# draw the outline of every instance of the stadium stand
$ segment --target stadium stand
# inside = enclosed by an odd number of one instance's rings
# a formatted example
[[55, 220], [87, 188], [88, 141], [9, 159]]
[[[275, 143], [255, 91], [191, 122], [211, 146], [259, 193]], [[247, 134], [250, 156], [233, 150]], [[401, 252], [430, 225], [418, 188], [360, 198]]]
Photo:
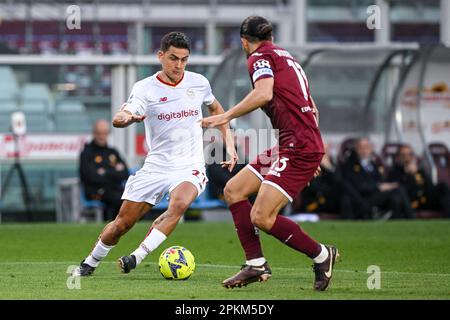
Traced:
[[428, 147], [430, 152], [432, 156], [437, 169], [438, 182], [443, 182], [450, 186], [450, 151], [444, 143], [440, 143], [434, 142], [436, 143], [430, 143]]
[[78, 132], [82, 131], [85, 132], [90, 130], [91, 126], [91, 121], [82, 102], [75, 100], [64, 100], [57, 103], [55, 110], [55, 115], [56, 131], [65, 133], [68, 132]]
[[2, 84], [0, 87], [0, 97], [2, 98], [9, 99], [13, 99], [17, 98], [18, 91], [19, 88], [17, 80], [12, 68], [8, 66], [0, 66], [0, 77], [2, 80]]
[[20, 109], [25, 113], [27, 124], [27, 130], [30, 132], [47, 132], [52, 130], [54, 126], [51, 115], [54, 107], [54, 102], [47, 84], [43, 83], [26, 83], [20, 90]]
[[0, 77], [1, 81], [0, 92], [0, 132], [8, 132], [10, 125], [10, 115], [12, 112], [17, 111], [17, 100], [19, 89], [18, 83], [14, 73], [11, 67], [5, 66], [0, 66]]
[[80, 222], [95, 221], [99, 222], [103, 221], [103, 204], [99, 201], [86, 199], [80, 181], [78, 177], [73, 177], [69, 178], [58, 179], [58, 186], [56, 192], [56, 201], [55, 205], [57, 222]]
[[386, 167], [392, 167], [394, 163], [395, 159], [395, 157], [399, 149], [404, 144], [400, 143], [390, 142], [392, 143], [385, 143], [381, 151], [381, 157]]

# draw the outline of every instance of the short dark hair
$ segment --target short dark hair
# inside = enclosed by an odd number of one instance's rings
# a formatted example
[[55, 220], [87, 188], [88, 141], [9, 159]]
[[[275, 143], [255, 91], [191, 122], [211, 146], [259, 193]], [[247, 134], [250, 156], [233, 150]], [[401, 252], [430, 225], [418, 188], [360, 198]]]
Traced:
[[273, 28], [269, 21], [263, 17], [259, 16], [248, 16], [242, 23], [240, 29], [240, 34], [241, 38], [244, 38], [251, 42], [255, 42], [269, 40], [272, 38], [272, 34]]
[[190, 53], [191, 51], [191, 42], [189, 38], [184, 33], [180, 32], [171, 32], [165, 35], [162, 37], [160, 45], [160, 50], [164, 52], [168, 51], [171, 46], [178, 48], [187, 49]]

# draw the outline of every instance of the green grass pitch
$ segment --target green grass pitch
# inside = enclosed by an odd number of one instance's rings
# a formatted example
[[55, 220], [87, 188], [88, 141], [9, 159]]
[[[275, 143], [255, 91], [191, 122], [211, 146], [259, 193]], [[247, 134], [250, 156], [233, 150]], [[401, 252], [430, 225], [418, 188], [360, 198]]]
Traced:
[[[269, 282], [252, 284], [245, 288], [228, 290], [221, 287], [220, 282], [237, 271], [244, 259], [233, 225], [229, 223], [215, 223], [191, 222], [180, 224], [171, 236], [133, 272], [127, 275], [121, 274], [115, 262], [118, 257], [129, 253], [139, 244], [150, 224], [143, 222], [136, 225], [111, 252], [92, 277], [81, 279], [80, 289], [67, 289], [67, 267], [78, 263], [90, 250], [103, 225], [93, 224], [80, 225], [62, 224], [20, 224], [0, 225], [0, 299], [233, 299], [237, 300], [246, 299], [450, 299], [450, 221], [395, 221], [386, 223], [370, 222], [332, 222], [306, 223], [301, 226], [315, 238], [324, 243], [335, 244], [341, 252], [341, 261], [337, 264], [330, 288], [325, 292], [314, 292], [312, 288], [313, 276], [310, 260], [267, 235], [262, 235], [263, 249], [272, 267], [273, 275]], [[196, 258], [197, 269], [188, 281], [167, 281], [158, 273], [157, 260], [162, 250], [172, 245], [180, 245], [189, 248]], [[381, 268], [381, 289], [369, 290], [367, 286], [367, 268], [372, 264]]]

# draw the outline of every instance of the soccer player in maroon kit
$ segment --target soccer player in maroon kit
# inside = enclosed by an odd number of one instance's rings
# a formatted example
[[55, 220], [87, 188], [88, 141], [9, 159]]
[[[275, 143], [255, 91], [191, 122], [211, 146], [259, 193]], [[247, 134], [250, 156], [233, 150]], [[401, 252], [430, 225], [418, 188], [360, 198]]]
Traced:
[[[321, 244], [312, 239], [293, 221], [277, 213], [298, 194], [319, 171], [320, 162], [324, 154], [324, 149], [318, 125], [318, 111], [310, 95], [307, 78], [299, 63], [285, 50], [272, 43], [272, 26], [264, 17], [250, 16], [243, 21], [240, 31], [242, 46], [248, 57], [248, 68], [254, 89], [240, 102], [223, 114], [202, 119], [202, 127], [217, 127], [261, 107], [271, 120], [272, 125], [279, 133], [277, 146], [262, 153], [227, 183], [224, 190], [224, 195], [233, 217], [237, 233], [247, 259], [246, 263], [237, 274], [222, 282], [225, 288], [240, 287], [258, 281], [267, 281], [271, 275], [271, 270], [263, 254], [258, 233], [258, 228], [275, 237], [288, 246], [305, 254], [313, 260], [313, 269], [315, 274], [314, 289], [322, 291], [327, 288], [331, 279], [334, 263], [339, 254], [335, 247]], [[253, 206], [249, 203], [248, 196], [258, 193]]]

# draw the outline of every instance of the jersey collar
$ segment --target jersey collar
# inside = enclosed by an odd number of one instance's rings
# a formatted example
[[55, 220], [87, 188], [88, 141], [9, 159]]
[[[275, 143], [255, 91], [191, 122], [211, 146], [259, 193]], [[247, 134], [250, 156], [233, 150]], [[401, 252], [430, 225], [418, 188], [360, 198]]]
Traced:
[[185, 72], [183, 72], [183, 74], [179, 81], [175, 83], [170, 83], [163, 80], [159, 75], [159, 72], [156, 77], [158, 81], [159, 81], [164, 84], [171, 87], [175, 87], [179, 84], [181, 83], [184, 78], [185, 74]]
[[262, 48], [266, 46], [272, 45], [274, 44], [270, 41], [263, 41], [254, 51], [249, 54], [249, 56], [250, 56]]

